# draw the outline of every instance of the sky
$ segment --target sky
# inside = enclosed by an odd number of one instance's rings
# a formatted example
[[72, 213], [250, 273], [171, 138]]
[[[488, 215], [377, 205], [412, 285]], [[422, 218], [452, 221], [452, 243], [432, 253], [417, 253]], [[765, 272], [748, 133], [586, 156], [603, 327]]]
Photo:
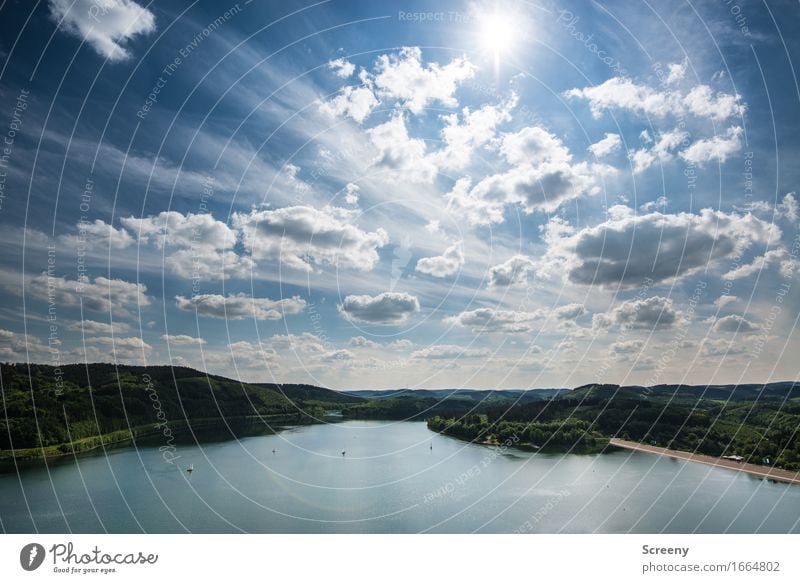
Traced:
[[320, 2], [71, 0], [5, 1], [0, 12], [0, 361], [59, 363], [177, 364], [248, 381], [309, 383], [335, 388], [522, 388], [573, 387], [592, 382], [651, 385], [663, 383], [717, 384], [798, 379], [798, 164], [800, 93], [793, 65], [799, 58], [796, 3], [734, 0], [678, 2], [378, 2], [333, 0]]

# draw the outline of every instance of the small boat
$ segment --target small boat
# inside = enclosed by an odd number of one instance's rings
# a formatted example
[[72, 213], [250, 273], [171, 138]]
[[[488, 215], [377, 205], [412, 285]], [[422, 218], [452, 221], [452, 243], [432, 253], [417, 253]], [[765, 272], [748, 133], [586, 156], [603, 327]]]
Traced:
[[346, 455], [346, 451], [343, 451], [341, 452], [343, 457], [344, 456]]
[[186, 470], [187, 472], [191, 474], [194, 470], [193, 464], [190, 464]]

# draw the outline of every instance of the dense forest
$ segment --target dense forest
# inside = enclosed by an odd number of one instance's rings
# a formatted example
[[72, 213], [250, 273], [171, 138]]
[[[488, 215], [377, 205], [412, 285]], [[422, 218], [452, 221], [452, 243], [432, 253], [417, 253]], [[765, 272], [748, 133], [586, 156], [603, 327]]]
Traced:
[[426, 420], [431, 430], [479, 443], [513, 442], [520, 447], [548, 451], [596, 452], [606, 450], [612, 437], [715, 456], [740, 455], [752, 463], [766, 463], [791, 470], [800, 470], [800, 383], [774, 383], [763, 385], [622, 387], [614, 385], [589, 385], [572, 390], [518, 391], [365, 391], [346, 393], [308, 385], [245, 383], [181, 367], [141, 367], [100, 364], [62, 366], [58, 369], [45, 365], [0, 364], [3, 411], [0, 415], [0, 460], [15, 457], [30, 458], [75, 452], [155, 434], [169, 439], [182, 432], [216, 428], [231, 437], [241, 428], [270, 430], [284, 425], [350, 418], [408, 420]]
[[559, 395], [549, 400], [504, 407], [488, 407], [483, 415], [450, 413], [429, 418], [430, 429], [458, 437], [481, 442], [493, 439], [503, 440], [514, 434], [522, 445], [546, 449], [592, 450], [605, 445], [610, 436], [680, 450], [696, 452], [714, 456], [741, 455], [750, 463], [765, 463], [790, 470], [800, 470], [800, 383], [774, 383], [765, 385], [697, 387], [663, 385], [656, 387], [621, 387], [614, 385], [589, 385]]
[[23, 450], [23, 456], [36, 457], [46, 448], [49, 455], [91, 448], [103, 441], [114, 441], [154, 433], [171, 434], [193, 428], [220, 426], [233, 430], [242, 424], [265, 425], [309, 422], [343, 406], [363, 402], [363, 398], [305, 385], [249, 384], [202, 373], [189, 368], [160, 366], [152, 367], [117, 366], [109, 364], [72, 365], [56, 368], [46, 365], [2, 364], [0, 370], [3, 412], [0, 416], [0, 457], [8, 457], [9, 450]]

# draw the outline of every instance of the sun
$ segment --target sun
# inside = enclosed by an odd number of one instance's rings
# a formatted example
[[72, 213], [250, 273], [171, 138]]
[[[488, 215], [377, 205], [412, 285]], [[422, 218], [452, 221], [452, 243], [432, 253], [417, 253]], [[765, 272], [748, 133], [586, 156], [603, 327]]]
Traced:
[[483, 15], [480, 19], [480, 42], [483, 49], [492, 53], [496, 58], [509, 52], [515, 43], [516, 39], [516, 26], [513, 19], [506, 14], [498, 13], [490, 13]]

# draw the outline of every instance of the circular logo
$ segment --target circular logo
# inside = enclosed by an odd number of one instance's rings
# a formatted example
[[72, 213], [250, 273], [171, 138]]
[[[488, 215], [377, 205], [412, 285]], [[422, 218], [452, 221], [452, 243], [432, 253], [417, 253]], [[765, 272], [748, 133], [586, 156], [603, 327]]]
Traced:
[[44, 547], [37, 543], [30, 543], [23, 547], [20, 553], [20, 563], [23, 569], [27, 571], [33, 571], [40, 567], [44, 560], [46, 553]]

